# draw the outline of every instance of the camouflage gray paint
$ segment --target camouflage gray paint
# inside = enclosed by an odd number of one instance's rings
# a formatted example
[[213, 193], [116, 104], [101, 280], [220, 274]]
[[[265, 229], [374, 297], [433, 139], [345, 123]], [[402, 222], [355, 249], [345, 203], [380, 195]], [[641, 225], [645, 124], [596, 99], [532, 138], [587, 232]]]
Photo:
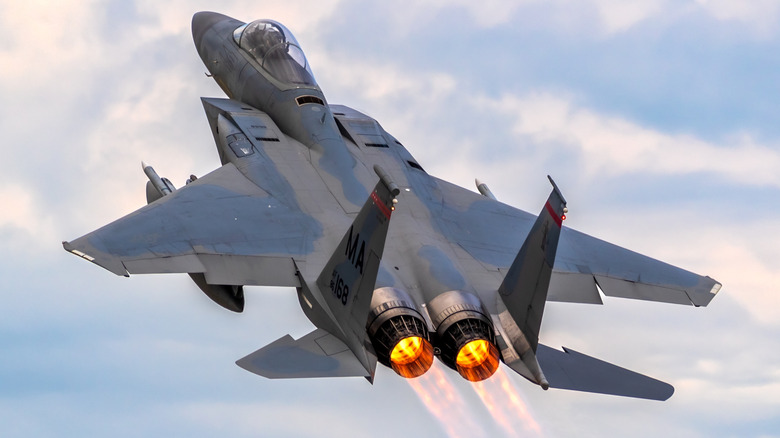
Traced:
[[[238, 44], [244, 23], [217, 13], [203, 12], [193, 16], [193, 40], [203, 62], [230, 99], [203, 98], [203, 105], [218, 149], [222, 167], [123, 218], [64, 245], [65, 249], [118, 274], [184, 272], [201, 276], [210, 285], [267, 285], [296, 287], [303, 310], [319, 329], [300, 339], [284, 337], [237, 362], [243, 367], [267, 377], [362, 376], [373, 379], [376, 354], [365, 332], [372, 290], [388, 286], [407, 292], [432, 334], [437, 328], [425, 308], [445, 293], [457, 303], [458, 297], [475, 296], [491, 318], [502, 359], [524, 377], [541, 385], [620, 395], [664, 399], [671, 395], [668, 385], [585, 356], [539, 346], [539, 363], [534, 353], [545, 300], [601, 304], [598, 288], [607, 296], [706, 306], [721, 287], [716, 281], [652, 259], [564, 227], [555, 236], [555, 251], [520, 257], [517, 253], [525, 243], [549, 242], [546, 227], [532, 229], [538, 217], [494, 200], [486, 188], [483, 196], [428, 175], [406, 148], [373, 119], [344, 105], [329, 105], [314, 80], [294, 83], [281, 80]], [[349, 277], [345, 283], [361, 290], [344, 301], [329, 279], [339, 252], [348, 258], [340, 261], [358, 267], [351, 231], [360, 229], [376, 211], [377, 202], [395, 208], [390, 222], [361, 231], [379, 264], [363, 258], [358, 277]], [[520, 271], [523, 264], [548, 266], [511, 276], [513, 299], [499, 298], [498, 291], [508, 272]], [[593, 384], [593, 376], [601, 373], [619, 376], [613, 385]], [[391, 204], [383, 188], [391, 184], [399, 188], [397, 205]], [[262, 21], [276, 30], [287, 32], [278, 22]], [[385, 183], [377, 183], [377, 174], [385, 174]], [[543, 370], [555, 368], [545, 381]], [[372, 197], [382, 191], [380, 202]], [[535, 310], [526, 313], [528, 302]]]

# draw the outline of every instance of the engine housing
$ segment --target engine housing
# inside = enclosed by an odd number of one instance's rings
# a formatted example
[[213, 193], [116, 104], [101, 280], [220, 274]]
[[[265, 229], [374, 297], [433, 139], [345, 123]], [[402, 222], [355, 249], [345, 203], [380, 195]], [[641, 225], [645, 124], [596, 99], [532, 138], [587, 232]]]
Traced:
[[470, 293], [454, 290], [440, 294], [428, 303], [427, 309], [436, 330], [435, 346], [440, 360], [469, 381], [481, 381], [493, 375], [499, 366], [500, 353], [496, 345], [496, 339], [493, 324], [479, 298]]
[[375, 290], [372, 297], [367, 325], [367, 330], [379, 362], [389, 367], [402, 377], [411, 378], [417, 377], [427, 372], [433, 361], [433, 347], [430, 341], [429, 331], [424, 319], [407, 293], [402, 290], [390, 287], [384, 287]]

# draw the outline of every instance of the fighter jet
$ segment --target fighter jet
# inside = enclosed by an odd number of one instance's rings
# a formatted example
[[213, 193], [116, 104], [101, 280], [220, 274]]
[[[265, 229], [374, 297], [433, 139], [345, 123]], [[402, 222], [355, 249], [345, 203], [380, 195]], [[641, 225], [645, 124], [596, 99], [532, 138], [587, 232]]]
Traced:
[[478, 193], [454, 185], [427, 173], [404, 146], [372, 118], [347, 106], [328, 104], [297, 41], [287, 27], [270, 19], [246, 23], [214, 12], [199, 12], [192, 18], [192, 33], [198, 55], [228, 98], [201, 98], [222, 166], [200, 178], [193, 176], [179, 190], [145, 163], [147, 206], [64, 245], [64, 249], [118, 275], [185, 272], [208, 297], [228, 310], [243, 311], [246, 285], [294, 287], [303, 311], [317, 329], [297, 340], [287, 335], [237, 361], [242, 368], [268, 378], [363, 377], [373, 383], [378, 361], [407, 379], [424, 375], [436, 358], [469, 381], [482, 381], [495, 373], [501, 362], [542, 389], [557, 388], [660, 400], [671, 397], [673, 386], [569, 349], [558, 350], [539, 343], [539, 333], [546, 301], [602, 304], [602, 295], [706, 307], [722, 286], [718, 282], [622, 248], [563, 226], [568, 203], [551, 177], [552, 190], [537, 216], [497, 201], [485, 184], [477, 182]]

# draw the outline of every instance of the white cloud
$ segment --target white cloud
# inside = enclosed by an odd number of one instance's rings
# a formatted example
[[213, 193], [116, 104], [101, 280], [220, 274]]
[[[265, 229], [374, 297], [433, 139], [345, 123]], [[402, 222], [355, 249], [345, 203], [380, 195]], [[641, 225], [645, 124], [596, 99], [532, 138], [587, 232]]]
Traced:
[[774, 0], [760, 0], [742, 1], [720, 0], [696, 0], [696, 4], [708, 14], [721, 21], [730, 21], [740, 23], [744, 25], [757, 35], [766, 36], [770, 35], [777, 30], [778, 20], [780, 16], [780, 3]]
[[353, 99], [363, 99], [367, 101], [397, 103], [412, 101], [426, 101], [435, 104], [437, 99], [448, 96], [456, 91], [457, 81], [452, 75], [440, 72], [412, 72], [404, 70], [389, 62], [380, 64], [353, 59], [334, 59], [325, 53], [315, 52], [310, 57], [310, 61], [322, 73], [320, 81], [328, 93], [329, 86], [334, 94], [349, 93]]
[[62, 77], [70, 78], [72, 74], [79, 73], [83, 68], [82, 62], [86, 59], [92, 59], [91, 67], [101, 58], [101, 53], [98, 49], [101, 43], [93, 33], [93, 29], [101, 24], [97, 14], [100, 10], [93, 2], [65, 1], [53, 3], [41, 1], [3, 2], [0, 17], [0, 37], [7, 42], [5, 47], [0, 46], [0, 63], [3, 67], [0, 71], [0, 77], [3, 83], [28, 84], [37, 84], [60, 77], [59, 84], [63, 83]]
[[[768, 326], [780, 326], [780, 307], [778, 307], [778, 289], [780, 285], [780, 270], [774, 260], [767, 260], [761, 257], [751, 245], [756, 240], [741, 241], [730, 235], [731, 229], [722, 229], [718, 236], [709, 236], [718, 239], [711, 242], [709, 246], [700, 247], [713, 272], [717, 272], [718, 279], [727, 287], [725, 293], [733, 294], [734, 298], [743, 305], [746, 310], [761, 323]], [[757, 228], [751, 226], [751, 237], [765, 236], [761, 245], [769, 243], [777, 249], [776, 224], [769, 227]]]
[[13, 227], [40, 238], [52, 237], [52, 221], [51, 217], [43, 213], [37, 204], [34, 194], [27, 189], [17, 184], [11, 183], [3, 183], [0, 187], [0, 205], [2, 205], [2, 209], [0, 209], [0, 227]]
[[[622, 32], [646, 20], [652, 19], [664, 12], [665, 0], [592, 0], [598, 11], [600, 19], [606, 33], [611, 34]], [[574, 1], [575, 4], [580, 2]]]
[[230, 2], [224, 5], [216, 6], [212, 1], [198, 1], [180, 0], [161, 2], [150, 0], [142, 0], [137, 2], [138, 8], [142, 13], [160, 18], [158, 22], [153, 23], [144, 28], [148, 34], [158, 38], [160, 34], [173, 34], [190, 33], [190, 19], [192, 14], [199, 11], [215, 11], [232, 17], [238, 20], [247, 22], [259, 19], [273, 19], [283, 23], [296, 33], [304, 30], [308, 32], [332, 15], [344, 0], [325, 0], [317, 2], [316, 7], [312, 7], [311, 2], [300, 0], [280, 2], [260, 2], [248, 0]]
[[516, 116], [512, 128], [516, 135], [528, 138], [537, 145], [555, 145], [576, 150], [583, 154], [584, 171], [591, 179], [631, 174], [679, 174], [710, 173], [741, 184], [780, 186], [780, 174], [776, 171], [780, 166], [780, 152], [773, 147], [756, 143], [748, 136], [744, 136], [729, 144], [714, 144], [689, 135], [664, 133], [647, 128], [621, 117], [604, 115], [590, 109], [579, 107], [568, 99], [550, 94], [539, 93], [521, 97], [506, 95], [498, 100], [482, 99], [482, 107], [499, 107]]

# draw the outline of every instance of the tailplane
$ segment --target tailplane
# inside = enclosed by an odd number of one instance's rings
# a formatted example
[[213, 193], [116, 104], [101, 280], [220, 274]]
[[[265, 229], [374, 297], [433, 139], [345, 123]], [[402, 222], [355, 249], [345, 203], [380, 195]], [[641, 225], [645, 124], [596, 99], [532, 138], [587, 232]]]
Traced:
[[236, 364], [248, 371], [270, 379], [299, 378], [369, 376], [361, 363], [344, 343], [334, 336], [322, 329], [317, 329], [301, 338], [296, 340], [287, 335], [237, 361]]

